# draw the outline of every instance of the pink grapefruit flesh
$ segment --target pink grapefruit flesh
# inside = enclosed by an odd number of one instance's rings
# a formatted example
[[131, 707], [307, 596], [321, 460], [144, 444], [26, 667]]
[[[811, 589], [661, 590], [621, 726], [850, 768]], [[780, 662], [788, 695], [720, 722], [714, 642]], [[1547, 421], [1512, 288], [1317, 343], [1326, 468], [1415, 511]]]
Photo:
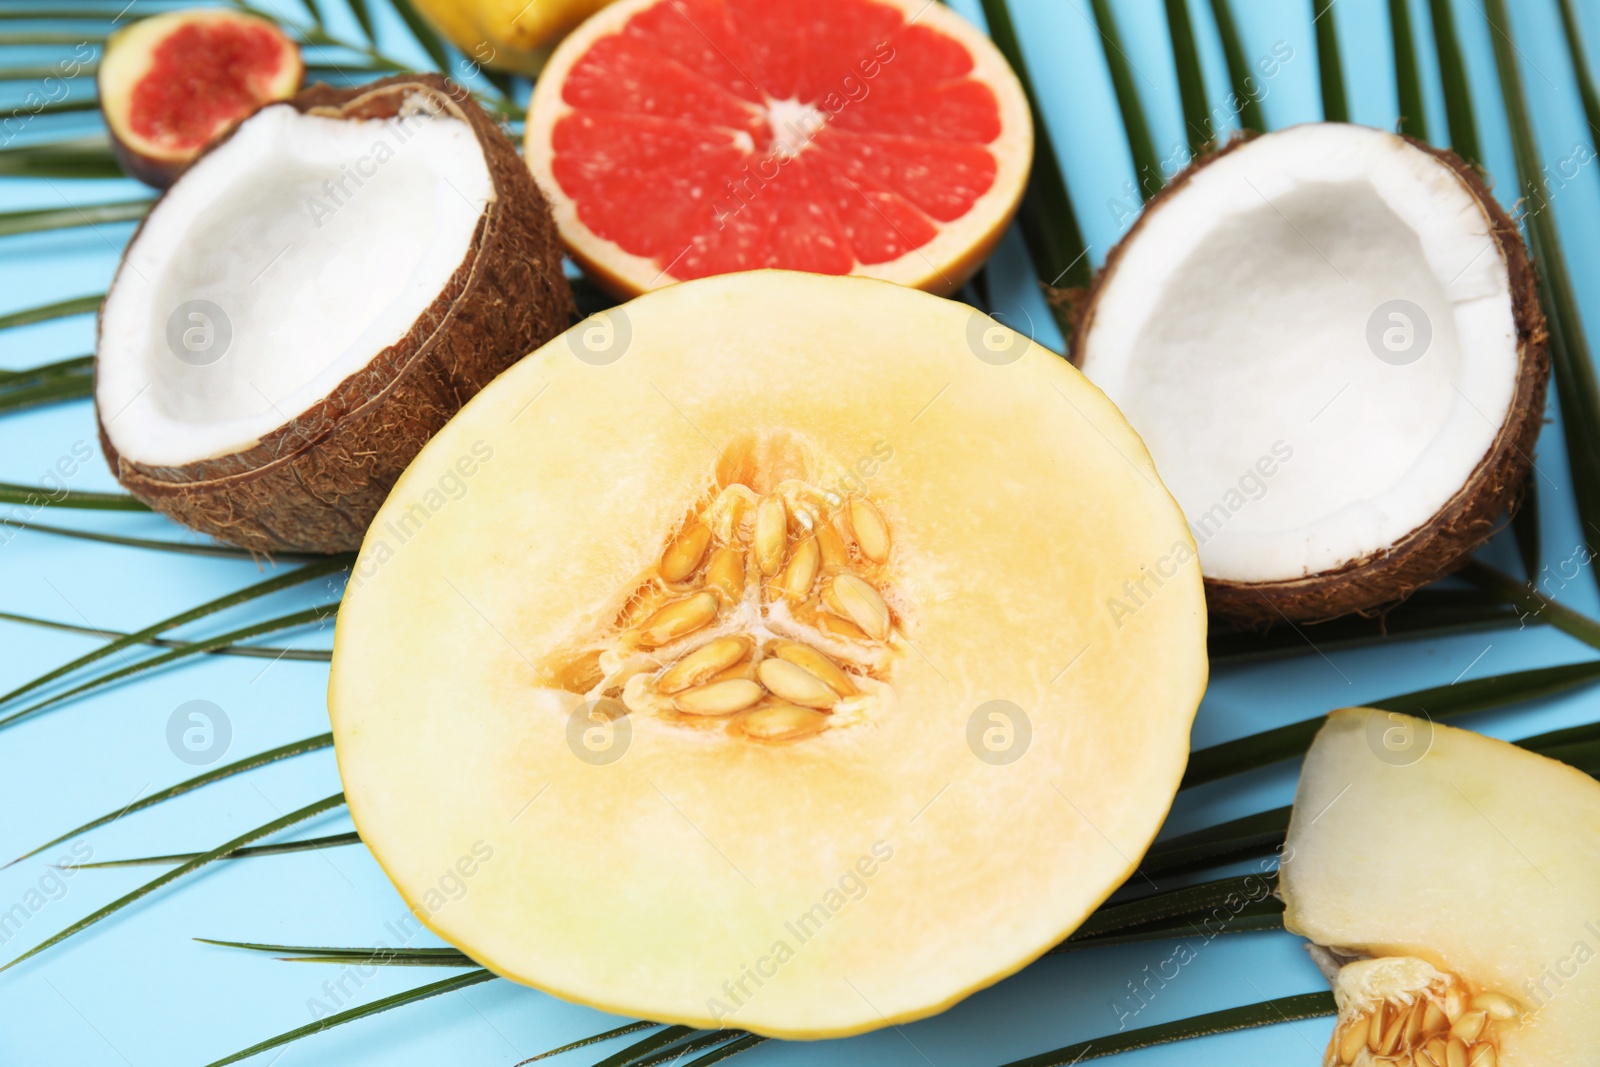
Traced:
[[1014, 76], [987, 38], [945, 8], [916, 0], [625, 0], [593, 16], [559, 47], [535, 89], [527, 127], [527, 159], [555, 206], [558, 225], [574, 257], [595, 277], [624, 296], [688, 278], [773, 267], [831, 274], [864, 274], [944, 293], [956, 289], [990, 252], [1020, 199], [1031, 155], [1032, 133], [1026, 102]]

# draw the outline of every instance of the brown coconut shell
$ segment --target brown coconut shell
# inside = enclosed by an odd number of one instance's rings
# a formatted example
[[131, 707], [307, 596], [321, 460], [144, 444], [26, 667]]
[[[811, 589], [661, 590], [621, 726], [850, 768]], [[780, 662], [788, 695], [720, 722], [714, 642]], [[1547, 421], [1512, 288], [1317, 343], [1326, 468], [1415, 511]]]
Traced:
[[[1518, 342], [1518, 375], [1512, 403], [1492, 445], [1457, 493], [1429, 520], [1391, 545], [1332, 570], [1291, 580], [1251, 583], [1204, 579], [1208, 608], [1216, 618], [1241, 626], [1261, 628], [1280, 622], [1313, 623], [1353, 614], [1375, 615], [1400, 603], [1418, 589], [1465, 566], [1474, 551], [1499, 529], [1501, 516], [1514, 515], [1523, 500], [1543, 419], [1550, 370], [1546, 321], [1538, 299], [1536, 273], [1517, 225], [1500, 205], [1480, 173], [1457, 154], [1407, 137], [1407, 142], [1437, 158], [1455, 173], [1484, 211], [1499, 252], [1506, 264]], [[1139, 238], [1144, 222], [1205, 167], [1249, 142], [1255, 135], [1243, 135], [1191, 163], [1149, 201], [1139, 218], [1112, 250], [1085, 298], [1073, 332], [1070, 360], [1077, 366], [1099, 299], [1128, 245]]]
[[187, 526], [255, 551], [329, 553], [358, 550], [371, 519], [410, 460], [462, 405], [503, 370], [566, 328], [575, 312], [573, 293], [561, 270], [562, 252], [549, 206], [505, 133], [461, 87], [432, 74], [396, 76], [345, 90], [316, 83], [287, 102], [303, 113], [355, 119], [395, 117], [410, 94], [431, 93], [449, 114], [470, 124], [482, 147], [496, 194], [480, 221], [462, 265], [404, 338], [383, 350], [318, 403], [245, 450], [179, 467], [149, 466], [121, 456], [112, 445], [100, 411], [100, 444], [118, 481], [138, 499]]

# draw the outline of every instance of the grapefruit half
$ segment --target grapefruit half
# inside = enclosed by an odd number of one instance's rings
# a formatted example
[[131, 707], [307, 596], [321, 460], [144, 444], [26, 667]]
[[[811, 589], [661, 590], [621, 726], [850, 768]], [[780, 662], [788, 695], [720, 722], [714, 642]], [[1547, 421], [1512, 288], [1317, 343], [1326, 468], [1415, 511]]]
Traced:
[[621, 0], [590, 18], [559, 46], [533, 92], [526, 129], [528, 165], [550, 198], [566, 248], [592, 278], [625, 297], [685, 279], [770, 267], [874, 277], [946, 295], [959, 287], [992, 251], [1020, 201], [1030, 165], [1033, 135], [1027, 100], [1009, 65], [981, 32], [939, 4], [923, 0]]

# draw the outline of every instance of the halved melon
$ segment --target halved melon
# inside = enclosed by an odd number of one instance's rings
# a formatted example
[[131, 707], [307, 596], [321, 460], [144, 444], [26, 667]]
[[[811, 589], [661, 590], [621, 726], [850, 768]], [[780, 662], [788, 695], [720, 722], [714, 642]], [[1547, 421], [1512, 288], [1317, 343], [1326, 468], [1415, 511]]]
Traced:
[[[1189, 726], [1206, 681], [1204, 600], [1192, 540], [1140, 442], [1107, 399], [1063, 360], [965, 306], [878, 281], [766, 271], [681, 283], [581, 323], [499, 377], [428, 443], [370, 529], [339, 617], [329, 700], [345, 794], [363, 838], [422, 921], [496, 972], [570, 999], [652, 1019], [802, 1038], [849, 1034], [930, 1014], [1020, 968], [1063, 938], [1130, 873], [1167, 811], [1186, 760]], [[418, 502], [443, 491], [459, 496], [415, 522]]]
[[1600, 783], [1571, 767], [1501, 741], [1391, 712], [1356, 707], [1333, 713], [1309, 752], [1298, 788], [1280, 878], [1287, 927], [1329, 950], [1316, 953], [1333, 980], [1341, 1014], [1325, 1064], [1414, 1063], [1419, 1067], [1541, 1067], [1590, 1062], [1600, 1044], [1600, 969], [1590, 965], [1600, 946]]

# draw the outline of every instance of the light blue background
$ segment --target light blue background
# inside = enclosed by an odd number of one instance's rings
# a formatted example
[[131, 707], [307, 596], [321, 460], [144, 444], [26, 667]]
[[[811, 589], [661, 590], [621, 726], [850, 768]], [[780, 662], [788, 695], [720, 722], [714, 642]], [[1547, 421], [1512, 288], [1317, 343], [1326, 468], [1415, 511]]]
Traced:
[[[0, 978], [0, 1065], [196, 1065], [312, 1019], [307, 1004], [341, 971], [195, 944], [193, 936], [332, 945], [371, 945], [407, 910], [364, 849], [353, 847], [218, 865]], [[224, 708], [234, 728], [230, 759], [324, 731], [325, 664], [206, 657], [54, 710], [0, 735], [0, 857], [11, 857], [70, 826], [196, 773], [167, 749], [166, 722], [179, 703], [204, 698]], [[846, 1041], [764, 1045], [738, 1062], [756, 1064], [990, 1065], [1117, 1030], [1115, 1002], [1174, 946], [1157, 942], [1048, 959], [930, 1021]], [[1194, 732], [1199, 746], [1346, 705], [1454, 680], [1582, 659], [1593, 652], [1556, 632], [1535, 627], [1217, 670]], [[253, 1061], [264, 1064], [505, 1065], [619, 1021], [497, 981], [323, 1034]], [[255, 564], [104, 547], [24, 532], [0, 544], [0, 609], [124, 631], [260, 579]], [[1132, 169], [1087, 0], [1016, 0], [1017, 22], [1095, 263], [1122, 232], [1112, 204], [1127, 200]], [[238, 777], [86, 837], [96, 859], [205, 848], [338, 789], [333, 757], [326, 751]], [[1223, 937], [1205, 948], [1129, 1025], [1141, 1025], [1323, 987], [1296, 938], [1282, 933]], [[118, 224], [0, 239], [0, 312], [104, 290], [132, 227]], [[1588, 141], [1553, 0], [1514, 0], [1515, 27], [1543, 155], [1554, 162]], [[1264, 56], [1281, 40], [1295, 53], [1268, 86], [1264, 109], [1274, 127], [1320, 117], [1309, 1], [1233, 0], [1249, 56]], [[1343, 0], [1335, 5], [1354, 118], [1388, 128], [1397, 116], [1384, 0]], [[1184, 141], [1161, 0], [1116, 0], [1123, 38], [1162, 155]], [[0, 480], [35, 483], [79, 442], [96, 442], [91, 406], [86, 400], [0, 419]], [[1316, 1064], [1330, 1028], [1320, 1019], [1143, 1051], [1121, 1063]], [[1573, 278], [1593, 336], [1600, 336], [1595, 282], [1600, 259], [1600, 170], [1591, 164], [1553, 194]], [[1480, 0], [1457, 0], [1457, 20], [1470, 63], [1484, 153], [1505, 201], [1514, 198], [1510, 152]], [[1183, 794], [1168, 829], [1179, 832], [1288, 801], [1295, 771], [1285, 767]], [[147, 868], [79, 873], [0, 950], [4, 959], [153, 876]], [[95, 640], [0, 622], [0, 690], [94, 647]], [[1579, 546], [1558, 426], [1550, 426], [1539, 453], [1546, 561], [1568, 560]], [[1008, 321], [1035, 324], [1040, 341], [1059, 346], [1014, 233], [991, 269], [995, 305]], [[91, 316], [0, 333], [0, 366], [18, 368], [90, 351]], [[142, 194], [133, 182], [26, 181], [0, 178], [0, 209], [63, 206]], [[1511, 738], [1594, 718], [1599, 692], [1473, 718], [1468, 725]], [[40, 519], [141, 535], [190, 537], [157, 517], [56, 511]], [[0, 873], [0, 912], [37, 887], [65, 846]], [[338, 592], [316, 584], [237, 611], [207, 633], [326, 599]], [[1425, 2], [1412, 0], [1434, 137], [1445, 129]], [[1190, 0], [1214, 103], [1226, 94], [1222, 57], [1206, 3]], [[348, 988], [361, 1003], [450, 973], [393, 967]], [[99, 128], [89, 114], [35, 119], [15, 143]], [[1600, 610], [1590, 573], [1560, 591], [1560, 599], [1591, 615]], [[68, 480], [74, 489], [115, 488], [103, 463], [94, 459]], [[0, 49], [6, 63], [50, 62], [71, 48]], [[1580, 2], [1593, 57], [1600, 51], [1600, 8]], [[421, 58], [392, 19], [384, 22], [386, 48]], [[347, 829], [343, 817], [304, 825], [306, 836]], [[1509, 537], [1500, 538], [1489, 558], [1514, 569]], [[4, 112], [30, 87], [0, 83]], [[585, 1049], [558, 1062], [578, 1065], [599, 1058]], [[327, 632], [297, 636], [307, 646], [326, 646]], [[1247, 302], [1251, 293], [1218, 292], [1217, 300]], [[88, 79], [77, 79], [72, 94], [93, 93]]]

